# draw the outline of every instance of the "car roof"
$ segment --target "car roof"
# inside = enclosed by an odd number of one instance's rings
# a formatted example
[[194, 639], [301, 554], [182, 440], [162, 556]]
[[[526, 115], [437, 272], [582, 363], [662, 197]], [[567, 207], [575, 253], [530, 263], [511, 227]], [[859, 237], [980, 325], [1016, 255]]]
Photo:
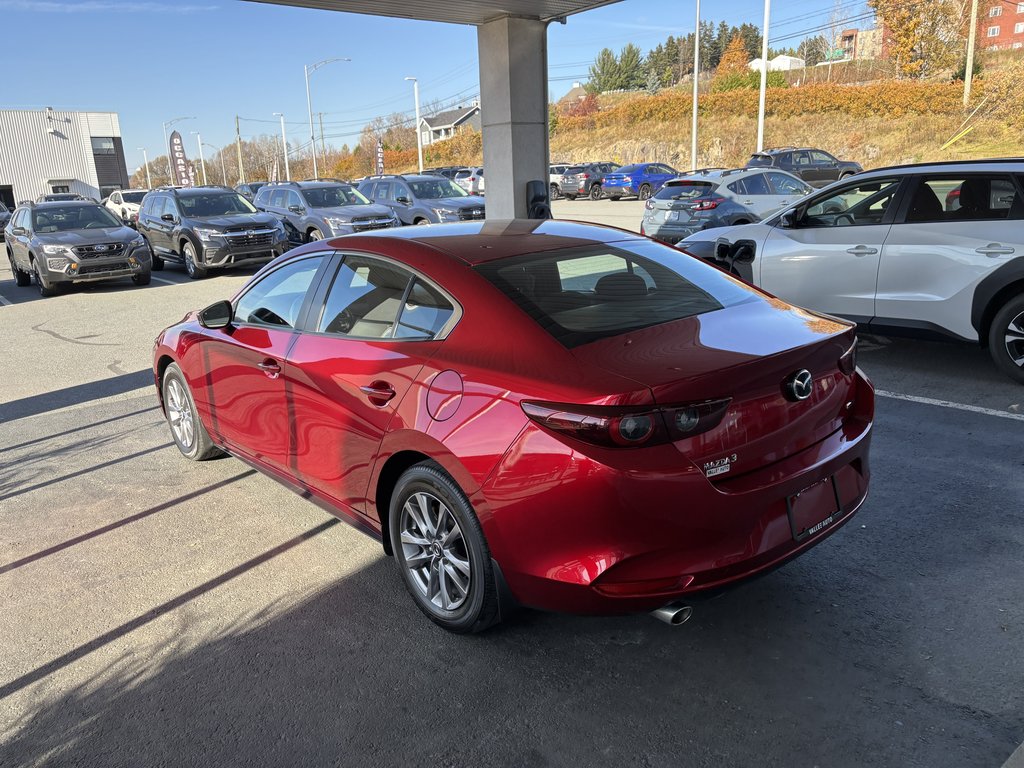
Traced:
[[[540, 252], [626, 241], [647, 242], [645, 238], [633, 232], [582, 222], [535, 219], [492, 219], [483, 221], [451, 223], [427, 227], [409, 227], [375, 230], [370, 233], [349, 235], [331, 239], [329, 244], [341, 250], [364, 248], [371, 252], [378, 250], [389, 241], [400, 240], [426, 246], [471, 266], [509, 257]], [[296, 255], [300, 255], [309, 249], [301, 246]]]
[[979, 171], [998, 171], [1019, 173], [1024, 170], [1024, 157], [995, 158], [976, 160], [941, 161], [922, 163], [887, 166], [871, 169], [857, 174], [857, 178], [870, 175], [889, 174], [895, 171], [900, 171], [918, 173], [953, 173], [970, 170]]
[[99, 204], [91, 200], [80, 200], [64, 200], [40, 201], [25, 207], [30, 207], [36, 210], [61, 207], [59, 208], [65, 208], [71, 206], [77, 206], [81, 207], [92, 206], [98, 206]]

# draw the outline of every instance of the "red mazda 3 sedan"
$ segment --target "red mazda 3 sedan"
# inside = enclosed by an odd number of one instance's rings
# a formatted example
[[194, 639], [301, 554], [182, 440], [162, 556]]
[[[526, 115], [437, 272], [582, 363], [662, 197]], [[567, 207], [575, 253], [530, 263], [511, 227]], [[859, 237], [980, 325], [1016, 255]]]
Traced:
[[154, 360], [155, 383], [175, 442], [187, 459], [202, 460], [227, 451], [382, 540], [417, 605], [436, 623], [455, 632], [481, 631], [515, 604], [576, 613], [658, 612], [675, 623], [689, 617], [688, 597], [720, 590], [806, 551], [846, 522], [864, 502], [869, 480], [868, 453], [874, 405], [873, 387], [856, 366], [854, 325], [790, 306], [676, 249], [618, 230], [567, 222], [515, 220], [389, 230], [310, 243], [270, 262], [232, 299], [190, 314], [157, 338]]

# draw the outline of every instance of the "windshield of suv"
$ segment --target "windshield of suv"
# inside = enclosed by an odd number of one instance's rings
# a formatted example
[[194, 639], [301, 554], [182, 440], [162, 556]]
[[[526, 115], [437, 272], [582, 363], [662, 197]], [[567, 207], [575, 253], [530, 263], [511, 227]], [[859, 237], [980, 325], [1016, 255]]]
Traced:
[[237, 193], [208, 193], [210, 194], [180, 195], [177, 201], [184, 216], [189, 217], [209, 217], [226, 215], [255, 213], [258, 211], [247, 200]]
[[443, 198], [464, 197], [468, 196], [464, 190], [448, 179], [437, 178], [439, 179], [416, 181], [410, 181], [409, 184], [414, 194], [417, 199], [436, 199]]
[[772, 165], [772, 160], [771, 156], [762, 154], [755, 154], [750, 157], [745, 167], [767, 167]]
[[363, 205], [370, 204], [369, 200], [351, 186], [343, 185], [305, 189], [301, 190], [309, 205], [314, 208], [328, 208], [352, 205]]
[[122, 192], [121, 194], [123, 202], [134, 204], [140, 204], [147, 193], [148, 192], [143, 191], [139, 192]]
[[691, 199], [701, 197], [709, 194], [718, 186], [712, 182], [706, 181], [684, 181], [686, 182], [666, 185], [654, 195], [654, 199], [665, 200]]
[[83, 206], [50, 207], [33, 211], [32, 216], [33, 231], [38, 234], [85, 229], [110, 228], [117, 228], [123, 226], [107, 209], [98, 205], [87, 205]]

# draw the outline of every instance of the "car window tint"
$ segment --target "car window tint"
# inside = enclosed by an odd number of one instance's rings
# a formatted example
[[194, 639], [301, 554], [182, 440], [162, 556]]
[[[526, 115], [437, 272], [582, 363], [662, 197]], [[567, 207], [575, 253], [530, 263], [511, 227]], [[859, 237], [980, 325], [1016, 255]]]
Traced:
[[834, 158], [827, 154], [818, 150], [810, 152], [812, 160], [815, 164], [830, 164], [834, 162]]
[[294, 207], [303, 207], [302, 202], [298, 194], [295, 190], [287, 190], [287, 205], [289, 208]]
[[382, 200], [386, 200], [390, 199], [391, 182], [378, 182], [375, 191], [375, 198]]
[[1019, 219], [1024, 217], [1024, 206], [1018, 194], [1016, 185], [1010, 177], [985, 174], [975, 174], [963, 177], [922, 178], [912, 194], [906, 218], [906, 222], [976, 221], [1006, 219]]
[[392, 338], [405, 293], [412, 275], [407, 271], [391, 264], [370, 257], [350, 256], [345, 258], [333, 280], [318, 325], [318, 332], [369, 338]]
[[660, 243], [637, 241], [612, 245], [590, 246], [495, 260], [475, 268], [563, 345], [573, 347], [639, 329], [713, 311], [756, 299], [757, 293], [740, 282], [695, 258]]
[[739, 179], [727, 185], [727, 188], [732, 192], [736, 194], [746, 194], [744, 181], [743, 179]]
[[791, 162], [795, 165], [803, 167], [810, 165], [811, 161], [809, 153], [805, 151], [799, 151], [791, 153]]
[[416, 338], [427, 339], [434, 338], [446, 325], [454, 313], [454, 306], [436, 289], [417, 278], [401, 308], [401, 313], [393, 335], [397, 338]]
[[396, 181], [393, 186], [393, 198], [396, 202], [399, 197], [411, 200], [411, 194], [407, 186]]
[[751, 195], [770, 195], [772, 192], [763, 174], [758, 173], [748, 176], [743, 180], [746, 194]]
[[253, 286], [239, 299], [235, 308], [235, 319], [240, 323], [263, 325], [290, 329], [296, 326], [304, 298], [322, 261], [323, 256], [313, 256], [285, 265], [270, 273]]
[[898, 186], [898, 179], [877, 179], [869, 181], [863, 181], [843, 187], [837, 191], [811, 201], [800, 222], [802, 226], [823, 227], [880, 224]]
[[285, 207], [286, 194], [286, 190], [276, 189], [271, 191], [269, 196], [270, 206], [280, 208]]
[[785, 195], [803, 195], [808, 193], [812, 190], [808, 185], [798, 179], [794, 178], [783, 173], [775, 172], [766, 174], [768, 179], [776, 194]]

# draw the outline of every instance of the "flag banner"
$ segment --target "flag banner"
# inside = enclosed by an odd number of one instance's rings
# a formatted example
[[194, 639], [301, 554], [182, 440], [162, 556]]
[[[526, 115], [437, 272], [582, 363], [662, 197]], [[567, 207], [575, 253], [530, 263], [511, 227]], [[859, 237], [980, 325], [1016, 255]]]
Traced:
[[376, 173], [379, 175], [384, 173], [384, 149], [382, 140], [378, 139], [376, 149]]
[[177, 130], [171, 134], [169, 147], [172, 170], [173, 168], [172, 180], [175, 186], [190, 187], [195, 186], [195, 169], [187, 159], [181, 135]]

